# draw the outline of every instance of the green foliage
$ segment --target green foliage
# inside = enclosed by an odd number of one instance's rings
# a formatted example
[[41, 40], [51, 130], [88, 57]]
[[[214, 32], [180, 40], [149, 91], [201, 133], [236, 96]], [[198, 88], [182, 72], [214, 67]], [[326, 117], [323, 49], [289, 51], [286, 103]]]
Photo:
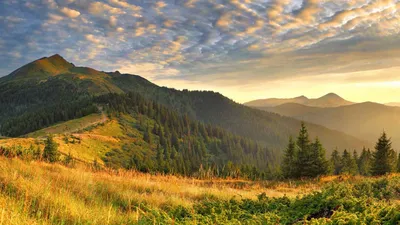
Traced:
[[400, 207], [391, 201], [399, 197], [397, 190], [400, 188], [400, 184], [399, 179], [388, 180], [387, 178], [376, 180], [366, 180], [361, 182], [351, 183], [347, 182], [329, 185], [321, 191], [309, 194], [300, 198], [292, 199], [286, 197], [276, 198], [270, 198], [264, 193], [260, 194], [257, 200], [243, 199], [239, 200], [233, 199], [227, 201], [212, 199], [207, 199], [194, 205], [194, 211], [182, 210], [186, 213], [178, 214], [174, 214], [175, 220], [179, 223], [186, 224], [194, 220], [201, 224], [396, 224], [400, 218]]
[[340, 173], [341, 174], [356, 175], [358, 172], [358, 167], [356, 161], [349, 152], [345, 149], [342, 156], [341, 160], [343, 161], [341, 163], [342, 167]]
[[368, 149], [367, 151], [364, 147], [362, 151], [362, 152], [359, 158], [358, 163], [359, 171], [360, 175], [367, 176], [371, 175], [371, 171], [372, 155], [370, 150]]
[[70, 154], [72, 153], [69, 153], [65, 156], [64, 157], [62, 163], [66, 166], [70, 167], [74, 167], [75, 163], [75, 161], [72, 155]]
[[51, 163], [57, 162], [59, 159], [58, 145], [57, 144], [54, 140], [52, 136], [48, 136], [45, 142], [45, 146], [42, 157], [43, 159], [44, 160]]
[[[259, 179], [266, 178], [275, 160], [274, 155], [268, 149], [249, 139], [235, 135], [221, 128], [190, 119], [189, 116], [181, 115], [175, 111], [147, 99], [135, 93], [127, 94], [111, 94], [99, 96], [94, 99], [95, 103], [101, 105], [112, 115], [116, 115], [128, 136], [136, 137], [134, 144], [127, 142], [123, 144], [121, 149], [114, 149], [107, 153], [103, 159], [106, 165], [113, 168], [135, 169], [144, 172], [156, 172], [178, 174], [202, 177], [242, 177], [252, 179]], [[132, 128], [142, 131], [142, 136], [131, 132]], [[125, 115], [131, 118], [138, 118], [133, 122], [120, 115]]]
[[281, 165], [284, 177], [289, 178], [315, 177], [329, 173], [329, 163], [326, 159], [325, 154], [325, 150], [317, 137], [312, 144], [309, 139], [308, 131], [304, 123], [302, 123], [296, 143], [290, 137], [288, 146], [285, 153], [284, 159]]
[[396, 155], [394, 150], [392, 149], [390, 140], [387, 136], [385, 132], [384, 131], [376, 144], [375, 148], [375, 152], [373, 152], [373, 154], [372, 175], [381, 175], [392, 172], [395, 170]]
[[295, 142], [294, 142], [292, 137], [290, 137], [289, 140], [288, 146], [284, 154], [284, 158], [281, 165], [283, 174], [285, 178], [289, 178], [294, 177], [297, 171], [296, 170], [296, 161], [297, 157], [296, 146]]

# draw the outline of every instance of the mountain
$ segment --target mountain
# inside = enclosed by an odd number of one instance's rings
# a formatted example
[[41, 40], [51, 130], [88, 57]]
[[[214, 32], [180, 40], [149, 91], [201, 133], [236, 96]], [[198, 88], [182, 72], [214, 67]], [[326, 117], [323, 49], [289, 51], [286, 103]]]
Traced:
[[330, 108], [311, 107], [295, 103], [288, 103], [273, 107], [265, 107], [260, 109], [272, 112], [317, 124], [319, 124], [331, 129], [337, 130], [365, 140], [377, 140], [382, 131], [386, 131], [392, 138], [393, 146], [400, 149], [400, 107], [393, 107], [371, 102], [365, 102], [350, 105]]
[[387, 103], [384, 105], [391, 106], [400, 107], [400, 102], [389, 102], [391, 103]]
[[[276, 152], [281, 152], [286, 146], [289, 136], [293, 136], [297, 133], [300, 126], [300, 121], [295, 119], [247, 107], [231, 100], [218, 93], [207, 91], [181, 91], [164, 87], [160, 87], [137, 75], [122, 74], [117, 71], [108, 73], [85, 67], [77, 67], [67, 61], [59, 55], [40, 59], [26, 65], [4, 77], [0, 78], [0, 134], [8, 136], [18, 136], [29, 133], [60, 122], [78, 118], [98, 112], [98, 105], [93, 103], [93, 97], [111, 93], [124, 93], [135, 92], [147, 99], [167, 107], [182, 115], [186, 115], [193, 120], [220, 127], [234, 134], [252, 139]], [[360, 148], [365, 145], [371, 146], [369, 142], [318, 125], [307, 123], [311, 137], [318, 136], [329, 152], [335, 147], [344, 148]], [[330, 100], [333, 96], [327, 96]]]
[[310, 99], [304, 96], [300, 96], [295, 98], [290, 98], [284, 99], [274, 98], [255, 100], [248, 102], [244, 103], [244, 105], [252, 107], [272, 107], [287, 103], [296, 103], [308, 106], [321, 107], [335, 107], [354, 104], [354, 103], [346, 100], [334, 93], [330, 93], [318, 98], [314, 99]]

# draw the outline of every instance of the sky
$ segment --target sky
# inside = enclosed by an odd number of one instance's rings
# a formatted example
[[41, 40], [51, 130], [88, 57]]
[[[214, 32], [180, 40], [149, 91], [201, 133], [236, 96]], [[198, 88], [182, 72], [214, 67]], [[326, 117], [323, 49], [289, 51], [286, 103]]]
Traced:
[[91, 67], [103, 71], [117, 71], [140, 75], [159, 85], [181, 89], [217, 91], [238, 102], [244, 102], [259, 98], [307, 96], [318, 97], [330, 92], [334, 92], [351, 101], [400, 102], [400, 2], [396, 0], [170, 0], [138, 0], [132, 1], [114, 0], [91, 1], [87, 0], [0, 0], [0, 76], [6, 75], [19, 67], [36, 59], [58, 53], [75, 65]]

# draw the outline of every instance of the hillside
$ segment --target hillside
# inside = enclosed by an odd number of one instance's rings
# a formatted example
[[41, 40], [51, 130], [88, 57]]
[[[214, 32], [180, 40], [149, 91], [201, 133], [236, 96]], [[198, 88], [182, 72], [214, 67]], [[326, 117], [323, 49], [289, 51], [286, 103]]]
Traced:
[[313, 107], [335, 107], [349, 105], [354, 104], [354, 103], [346, 100], [336, 94], [332, 93], [330, 93], [318, 98], [314, 99], [310, 99], [304, 96], [300, 96], [295, 98], [279, 99], [281, 98], [274, 98], [255, 100], [248, 102], [244, 103], [244, 105], [252, 107], [272, 107], [288, 103], [295, 103]]
[[262, 108], [262, 109], [279, 114], [322, 125], [326, 127], [346, 133], [365, 140], [373, 140], [379, 137], [382, 131], [386, 131], [392, 138], [393, 146], [398, 149], [400, 148], [400, 107], [393, 107], [371, 102], [365, 102], [351, 105], [331, 108], [325, 108], [311, 107], [299, 104], [290, 103], [272, 107]]
[[[234, 102], [218, 93], [198, 91], [181, 91], [158, 86], [137, 75], [122, 74], [118, 72], [106, 73], [83, 67], [76, 67], [58, 55], [47, 57], [33, 62], [0, 79], [0, 134], [8, 136], [18, 136], [39, 130], [57, 123], [86, 116], [98, 112], [97, 106], [93, 105], [91, 101], [91, 97], [109, 93], [121, 93], [136, 92], [183, 115], [187, 114], [192, 119], [219, 126], [233, 133], [250, 138], [267, 146], [278, 153], [286, 146], [289, 136], [295, 134], [300, 126], [300, 121], [271, 113], [249, 108]], [[369, 143], [339, 132], [327, 129], [319, 125], [307, 124], [313, 137], [318, 135], [329, 152], [335, 147], [344, 148], [361, 148]], [[36, 71], [44, 71], [39, 77]], [[60, 69], [55, 69], [60, 64]]]

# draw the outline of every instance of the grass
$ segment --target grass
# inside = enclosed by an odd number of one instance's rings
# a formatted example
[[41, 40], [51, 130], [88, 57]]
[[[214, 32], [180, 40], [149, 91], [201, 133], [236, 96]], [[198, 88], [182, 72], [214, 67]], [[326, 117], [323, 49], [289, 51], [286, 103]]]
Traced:
[[[284, 201], [287, 196], [296, 208], [296, 201], [307, 201], [307, 198], [313, 198], [320, 195], [311, 193], [323, 193], [327, 181], [330, 185], [337, 184], [333, 181], [316, 180], [312, 182], [299, 182], [295, 183], [270, 181], [257, 182], [242, 180], [201, 180], [182, 177], [146, 174], [130, 171], [94, 171], [88, 167], [78, 164], [76, 168], [70, 168], [57, 164], [51, 164], [35, 161], [24, 161], [17, 158], [9, 159], [1, 157], [0, 162], [0, 224], [169, 224], [178, 223], [196, 224], [195, 220], [199, 218], [199, 223], [225, 223], [236, 224], [235, 215], [229, 220], [229, 212], [233, 213], [237, 210], [248, 210], [249, 203], [255, 204], [249, 212], [253, 215], [251, 221], [259, 216], [257, 210], [258, 204], [274, 203]], [[363, 185], [363, 179], [355, 178], [350, 178], [346, 181], [340, 181], [349, 186], [349, 181], [354, 185]], [[386, 209], [393, 207], [393, 203], [388, 203], [371, 198], [375, 207], [385, 204]], [[273, 207], [262, 218], [276, 218]], [[331, 217], [348, 217], [347, 211], [339, 211]], [[397, 175], [389, 178], [397, 181], [395, 188], [400, 188], [400, 179]], [[210, 207], [215, 210], [215, 215], [202, 212]], [[239, 204], [240, 208], [233, 208], [226, 212], [218, 211], [220, 206], [226, 210]], [[391, 201], [398, 202], [399, 195], [395, 194]], [[369, 182], [381, 182], [376, 178], [368, 178]], [[260, 193], [267, 196], [267, 200], [260, 200]], [[268, 209], [269, 205], [264, 205], [261, 209]], [[248, 224], [246, 220], [242, 220], [242, 224]], [[316, 207], [306, 205], [300, 207]], [[240, 205], [242, 201], [247, 205]], [[184, 220], [177, 219], [184, 216]]]
[[53, 223], [102, 224], [107, 221], [111, 224], [125, 224], [129, 221], [138, 222], [142, 218], [154, 216], [148, 210], [154, 210], [166, 213], [165, 210], [182, 206], [189, 209], [197, 202], [212, 198], [227, 200], [234, 198], [254, 198], [261, 192], [265, 192], [269, 195], [278, 197], [285, 195], [294, 196], [305, 191], [309, 192], [313, 189], [308, 187], [301, 191], [300, 189], [283, 191], [278, 189], [263, 188], [261, 184], [256, 182], [242, 181], [215, 180], [209, 181], [171, 176], [153, 175], [125, 171], [113, 172], [108, 171], [94, 172], [89, 168], [82, 166], [75, 168], [70, 168], [59, 165], [52, 165], [41, 162], [28, 162], [17, 159], [0, 158], [0, 224], [38, 223], [49, 224]]

